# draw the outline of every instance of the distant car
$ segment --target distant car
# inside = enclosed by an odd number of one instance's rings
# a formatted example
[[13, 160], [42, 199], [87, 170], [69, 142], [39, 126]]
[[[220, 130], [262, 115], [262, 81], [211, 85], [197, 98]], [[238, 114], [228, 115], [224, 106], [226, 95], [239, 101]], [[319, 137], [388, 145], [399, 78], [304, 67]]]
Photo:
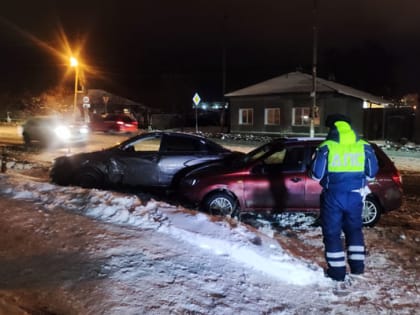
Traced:
[[35, 143], [37, 143], [42, 146], [55, 146], [75, 144], [83, 144], [88, 140], [89, 130], [88, 126], [84, 123], [80, 122], [72, 122], [56, 116], [35, 116], [26, 120], [26, 121], [22, 126], [22, 135], [25, 145], [29, 146]]
[[138, 123], [136, 119], [130, 115], [124, 114], [108, 114], [103, 117], [99, 115], [95, 115], [92, 119], [91, 124], [90, 122], [90, 127], [92, 131], [104, 132], [117, 133], [134, 133], [138, 132]]
[[[286, 139], [272, 141], [227, 164], [215, 163], [209, 163], [193, 169], [182, 178], [179, 185], [180, 196], [189, 202], [200, 207], [204, 211], [226, 215], [235, 215], [242, 212], [264, 212], [301, 211], [318, 212], [320, 205], [320, 194], [322, 189], [318, 182], [308, 177], [308, 170], [314, 150], [321, 143], [322, 139], [306, 138]], [[400, 175], [393, 163], [377, 145], [372, 144], [377, 156], [380, 168], [375, 180], [370, 182], [368, 186], [371, 192], [366, 197], [363, 213], [363, 221], [365, 226], [372, 226], [377, 223], [382, 213], [400, 208], [402, 201], [402, 183]]]
[[228, 160], [244, 153], [232, 151], [202, 136], [177, 132], [166, 132], [156, 131], [135, 136], [113, 147], [99, 151], [59, 157], [55, 159], [50, 173], [51, 181], [61, 185], [78, 185], [84, 187], [94, 187], [99, 188], [110, 187], [139, 186], [149, 188], [164, 188], [171, 189], [177, 174], [181, 171], [199, 163], [215, 160]]

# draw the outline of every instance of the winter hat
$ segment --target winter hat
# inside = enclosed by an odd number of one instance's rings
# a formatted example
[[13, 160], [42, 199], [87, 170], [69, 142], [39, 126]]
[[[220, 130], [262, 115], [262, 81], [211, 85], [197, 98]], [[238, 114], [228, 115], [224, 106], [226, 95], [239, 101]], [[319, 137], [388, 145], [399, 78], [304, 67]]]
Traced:
[[351, 124], [351, 119], [348, 117], [344, 115], [340, 114], [330, 114], [332, 115], [328, 115], [325, 121], [325, 126], [330, 128], [334, 127], [335, 122], [339, 121], [343, 121], [349, 123], [347, 124]]

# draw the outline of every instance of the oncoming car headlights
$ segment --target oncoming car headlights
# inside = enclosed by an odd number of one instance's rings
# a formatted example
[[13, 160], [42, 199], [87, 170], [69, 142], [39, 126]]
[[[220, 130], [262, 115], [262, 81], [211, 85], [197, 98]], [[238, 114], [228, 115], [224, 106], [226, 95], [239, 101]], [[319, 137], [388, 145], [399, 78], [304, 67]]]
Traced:
[[89, 132], [89, 128], [86, 126], [82, 126], [81, 128], [80, 126], [79, 132], [82, 134], [88, 134]]
[[63, 140], [69, 140], [71, 136], [71, 133], [69, 128], [65, 126], [59, 126], [54, 129], [54, 131], [56, 136]]

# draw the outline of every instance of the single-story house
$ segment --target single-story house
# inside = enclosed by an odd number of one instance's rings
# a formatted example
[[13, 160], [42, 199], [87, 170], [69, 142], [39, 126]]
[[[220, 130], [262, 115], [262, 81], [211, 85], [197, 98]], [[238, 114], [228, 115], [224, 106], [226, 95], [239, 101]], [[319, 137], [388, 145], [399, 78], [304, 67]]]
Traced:
[[[300, 72], [292, 72], [224, 95], [229, 100], [230, 117], [230, 133], [242, 133], [263, 134], [281, 136], [310, 136], [311, 116], [312, 118], [314, 135], [325, 135], [328, 130], [324, 125], [325, 118], [330, 114], [335, 113], [345, 114], [351, 118], [354, 129], [362, 136], [372, 135], [372, 138], [384, 137], [384, 126], [382, 114], [371, 114], [369, 110], [376, 108], [390, 108], [391, 102], [363, 91], [358, 90], [342, 84], [316, 77], [316, 93], [313, 93], [314, 87], [313, 76]], [[313, 94], [317, 96], [314, 104]]]

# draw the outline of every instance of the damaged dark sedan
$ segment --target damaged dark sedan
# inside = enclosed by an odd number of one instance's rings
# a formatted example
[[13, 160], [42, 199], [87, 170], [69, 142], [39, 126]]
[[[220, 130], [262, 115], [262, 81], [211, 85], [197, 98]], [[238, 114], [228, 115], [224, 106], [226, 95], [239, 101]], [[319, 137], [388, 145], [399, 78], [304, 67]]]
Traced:
[[50, 174], [52, 182], [62, 185], [76, 185], [87, 188], [137, 187], [160, 188], [172, 188], [175, 177], [180, 171], [199, 164], [210, 161], [234, 158], [244, 154], [232, 151], [203, 136], [178, 132], [172, 132], [156, 131], [135, 136], [113, 147], [99, 151], [63, 156], [56, 158], [52, 167]]

